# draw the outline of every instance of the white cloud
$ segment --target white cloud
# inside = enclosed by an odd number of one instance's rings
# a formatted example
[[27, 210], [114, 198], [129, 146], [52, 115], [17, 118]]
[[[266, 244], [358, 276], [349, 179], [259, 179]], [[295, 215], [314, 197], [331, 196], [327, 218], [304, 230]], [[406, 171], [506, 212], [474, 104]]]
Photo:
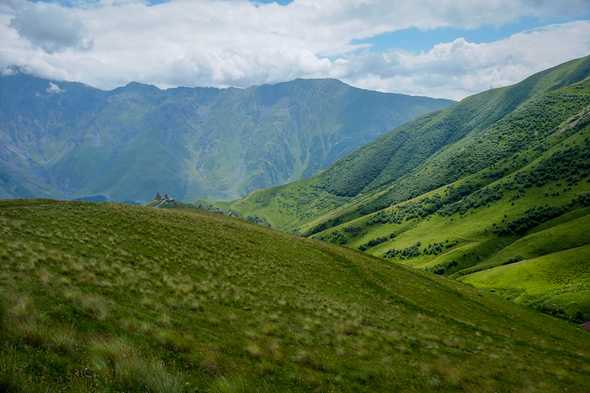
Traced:
[[13, 64], [45, 77], [80, 81], [102, 88], [111, 88], [134, 80], [164, 87], [182, 85], [242, 86], [287, 80], [297, 77], [336, 77], [359, 86], [381, 90], [457, 98], [489, 87], [513, 82], [537, 70], [590, 52], [588, 23], [561, 25], [488, 44], [474, 44], [461, 40], [439, 45], [427, 52], [416, 54], [393, 51], [385, 53], [370, 53], [351, 41], [412, 27], [427, 29], [446, 26], [470, 28], [486, 24], [501, 24], [523, 16], [542, 16], [578, 12], [588, 6], [587, 0], [564, 0], [559, 2], [540, 0], [398, 0], [297, 0], [287, 6], [272, 4], [256, 4], [243, 0], [178, 0], [151, 7], [138, 0], [103, 0], [94, 6], [78, 7], [63, 7], [20, 0], [0, 0], [0, 68]]
[[367, 55], [362, 59], [355, 59], [360, 68], [344, 78], [353, 84], [367, 88], [385, 91], [400, 91], [411, 94], [427, 95], [459, 99], [471, 94], [494, 87], [504, 86], [517, 82], [534, 73], [559, 64], [565, 61], [590, 54], [590, 21], [548, 26], [544, 28], [516, 34], [506, 39], [488, 43], [471, 43], [462, 38], [449, 43], [444, 43], [437, 45], [429, 51], [418, 54], [395, 51], [379, 54]]
[[65, 91], [56, 84], [52, 82], [49, 82], [49, 86], [47, 87], [46, 92], [50, 94], [60, 94], [64, 92]]

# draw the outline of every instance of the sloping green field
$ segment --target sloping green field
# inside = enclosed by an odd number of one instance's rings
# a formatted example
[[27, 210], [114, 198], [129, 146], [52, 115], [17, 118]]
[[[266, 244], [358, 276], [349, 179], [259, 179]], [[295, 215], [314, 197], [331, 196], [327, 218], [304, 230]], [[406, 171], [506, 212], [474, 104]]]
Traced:
[[491, 288], [498, 290], [505, 291], [507, 296], [514, 298], [515, 302], [530, 303], [549, 309], [555, 304], [562, 306], [566, 314], [573, 315], [577, 314], [586, 315], [590, 314], [590, 270], [588, 266], [590, 259], [590, 243], [586, 245], [562, 251], [547, 254], [540, 257], [528, 259], [503, 266], [496, 267], [469, 275], [463, 280], [478, 287]]
[[174, 210], [114, 205], [37, 201], [0, 201], [0, 392], [10, 392], [412, 392], [586, 392], [590, 382], [590, 335], [575, 326], [505, 301], [458, 282], [391, 263], [345, 248], [292, 236], [226, 217], [192, 209]]
[[[322, 240], [356, 249], [387, 260], [463, 280], [473, 285], [489, 288], [508, 298], [579, 323], [590, 320], [590, 297], [588, 276], [579, 272], [590, 271], [590, 261], [582, 251], [590, 242], [590, 55], [536, 74], [515, 85], [474, 95], [443, 111], [425, 116], [399, 127], [376, 142], [357, 150], [314, 178], [273, 189], [260, 191], [228, 206], [236, 210], [271, 218], [271, 225]], [[560, 278], [569, 269], [568, 279], [543, 285], [552, 268]], [[578, 261], [573, 265], [567, 262], [566, 257]]]

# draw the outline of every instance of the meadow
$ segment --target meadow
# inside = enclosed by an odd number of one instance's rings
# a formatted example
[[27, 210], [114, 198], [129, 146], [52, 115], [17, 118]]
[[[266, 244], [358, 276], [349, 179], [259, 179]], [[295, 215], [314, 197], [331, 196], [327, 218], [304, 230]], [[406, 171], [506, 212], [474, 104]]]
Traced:
[[13, 392], [508, 392], [586, 392], [590, 382], [590, 335], [576, 326], [508, 302], [499, 297], [458, 282], [370, 256], [354, 250], [274, 231], [229, 217], [193, 209], [157, 209], [123, 205], [31, 200], [0, 201], [0, 391]]

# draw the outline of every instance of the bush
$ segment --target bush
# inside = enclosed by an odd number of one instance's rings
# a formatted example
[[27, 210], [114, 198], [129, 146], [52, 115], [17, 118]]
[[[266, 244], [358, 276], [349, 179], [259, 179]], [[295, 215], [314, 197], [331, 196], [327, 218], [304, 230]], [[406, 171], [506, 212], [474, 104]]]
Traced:
[[378, 237], [374, 239], [372, 239], [365, 243], [359, 246], [358, 249], [362, 251], [366, 251], [368, 249], [383, 243], [389, 240], [394, 238], [396, 236], [394, 232], [388, 236], [382, 237]]
[[565, 212], [568, 208], [560, 207], [562, 208], [542, 206], [544, 207], [535, 207], [527, 210], [524, 215], [510, 222], [499, 228], [493, 230], [493, 232], [501, 236], [515, 235], [522, 235], [531, 229], [549, 220], [559, 216]]
[[400, 250], [396, 249], [390, 249], [382, 256], [387, 259], [395, 258], [406, 259], [413, 258], [421, 255], [420, 248], [419, 248], [422, 243], [418, 242], [413, 245], [406, 248]]

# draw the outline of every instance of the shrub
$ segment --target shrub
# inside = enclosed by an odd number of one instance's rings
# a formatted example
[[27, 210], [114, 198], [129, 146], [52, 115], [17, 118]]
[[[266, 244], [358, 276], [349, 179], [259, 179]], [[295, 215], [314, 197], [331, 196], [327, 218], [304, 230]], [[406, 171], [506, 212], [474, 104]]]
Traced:
[[391, 249], [386, 252], [383, 256], [384, 258], [388, 259], [397, 257], [403, 259], [407, 259], [415, 257], [421, 255], [420, 248], [419, 248], [422, 243], [418, 242], [413, 245], [406, 248], [400, 250], [396, 249]]
[[366, 251], [366, 250], [375, 246], [383, 243], [391, 239], [396, 235], [394, 234], [391, 235], [386, 237], [378, 237], [374, 239], [369, 240], [369, 241], [359, 246], [358, 249], [362, 251]]

